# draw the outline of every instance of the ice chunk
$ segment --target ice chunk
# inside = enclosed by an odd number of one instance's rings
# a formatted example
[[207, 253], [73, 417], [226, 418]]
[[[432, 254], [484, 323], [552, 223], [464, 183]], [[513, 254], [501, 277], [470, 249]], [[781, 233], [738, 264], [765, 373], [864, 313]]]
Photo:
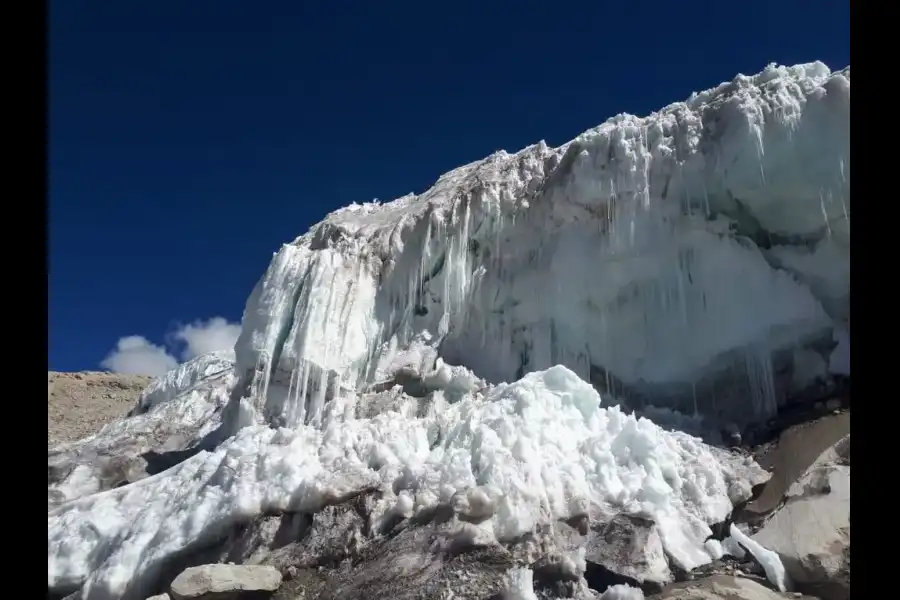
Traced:
[[528, 568], [516, 568], [510, 570], [507, 576], [507, 592], [505, 596], [506, 600], [538, 600], [533, 588], [533, 572]]
[[784, 566], [778, 554], [765, 548], [761, 545], [742, 532], [736, 525], [732, 523], [730, 529], [730, 534], [733, 539], [751, 553], [763, 568], [770, 583], [776, 587], [779, 591], [784, 592], [788, 591], [790, 583]]
[[600, 598], [602, 600], [644, 600], [644, 595], [642, 589], [632, 587], [626, 584], [617, 585], [611, 586], [604, 592]]

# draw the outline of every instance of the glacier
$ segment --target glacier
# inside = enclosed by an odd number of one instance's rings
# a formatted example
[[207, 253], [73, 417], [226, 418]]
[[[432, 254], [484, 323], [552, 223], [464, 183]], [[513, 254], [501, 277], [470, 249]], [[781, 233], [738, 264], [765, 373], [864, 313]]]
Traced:
[[849, 68], [833, 72], [819, 62], [744, 75], [644, 118], [621, 114], [556, 149], [540, 142], [515, 154], [500, 152], [445, 174], [424, 194], [342, 208], [277, 252], [247, 302], [235, 351], [199, 357], [150, 385], [127, 418], [80, 442], [51, 450], [51, 497], [48, 507], [48, 589], [79, 592], [84, 600], [144, 599], [168, 564], [261, 514], [315, 510], [371, 488], [383, 493], [369, 519], [386, 524], [441, 504], [478, 519], [461, 524], [460, 537], [478, 544], [508, 543], [542, 523], [589, 512], [643, 514], [657, 522], [668, 558], [687, 570], [712, 559], [705, 541], [715, 524], [768, 475], [754, 462], [638, 416], [683, 412], [712, 422], [751, 423], [770, 418], [789, 394], [833, 371], [849, 373]]
[[359, 390], [390, 379], [399, 368], [421, 370], [439, 354], [446, 362], [464, 366], [493, 384], [561, 363], [608, 392], [644, 404], [668, 404], [746, 424], [772, 416], [783, 393], [774, 374], [784, 352], [830, 336], [836, 324], [849, 320], [849, 68], [832, 74], [824, 64], [815, 63], [787, 68], [772, 66], [754, 77], [741, 77], [642, 119], [622, 114], [555, 150], [542, 142], [511, 155], [503, 151], [445, 174], [429, 191], [384, 204], [353, 205], [336, 212], [277, 253], [248, 301], [236, 353], [236, 368], [254, 402], [255, 422], [287, 425], [318, 422], [324, 403], [342, 389]]

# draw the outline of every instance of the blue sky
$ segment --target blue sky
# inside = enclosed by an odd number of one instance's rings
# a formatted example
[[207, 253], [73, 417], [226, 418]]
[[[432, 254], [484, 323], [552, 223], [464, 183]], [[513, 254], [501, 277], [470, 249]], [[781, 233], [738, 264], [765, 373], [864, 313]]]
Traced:
[[770, 62], [790, 64], [820, 59], [834, 69], [849, 65], [849, 3], [844, 0], [763, 0], [752, 3], [663, 1], [390, 3], [204, 0], [140, 2], [51, 0], [49, 50], [49, 369], [95, 371], [123, 337], [122, 352], [103, 364], [117, 370], [157, 369], [232, 340], [248, 295], [276, 250], [336, 208], [354, 201], [383, 200], [426, 189], [442, 172], [500, 149], [512, 151], [542, 139], [555, 146], [621, 111], [641, 115], [743, 73], [756, 73]]

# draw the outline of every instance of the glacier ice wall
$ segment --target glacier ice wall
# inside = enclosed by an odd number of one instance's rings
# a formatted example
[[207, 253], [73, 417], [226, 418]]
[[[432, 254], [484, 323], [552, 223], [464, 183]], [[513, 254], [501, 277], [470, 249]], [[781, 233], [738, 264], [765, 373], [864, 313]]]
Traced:
[[850, 69], [833, 73], [820, 62], [790, 67], [770, 66], [754, 77], [742, 76], [641, 119], [623, 113], [556, 149], [541, 142], [514, 154], [498, 153], [445, 174], [425, 194], [408, 195], [387, 204], [353, 205], [335, 212], [277, 253], [248, 300], [236, 352], [236, 368], [245, 389], [245, 419], [276, 424], [318, 423], [325, 403], [343, 389], [362, 390], [393, 378], [399, 370], [425, 373], [439, 354], [450, 363], [464, 365], [491, 383], [509, 380], [560, 363], [612, 393], [631, 393], [643, 402], [692, 401], [695, 408], [743, 421], [763, 418], [776, 409], [775, 361], [782, 351], [830, 334], [836, 323], [848, 319], [850, 162], [849, 143]]

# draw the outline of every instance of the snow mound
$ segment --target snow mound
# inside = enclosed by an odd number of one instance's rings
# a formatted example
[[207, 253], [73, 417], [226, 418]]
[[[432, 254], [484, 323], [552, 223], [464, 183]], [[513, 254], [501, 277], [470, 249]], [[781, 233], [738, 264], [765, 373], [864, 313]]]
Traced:
[[264, 512], [284, 510], [314, 510], [349, 493], [376, 486], [395, 498], [391, 512], [410, 514], [441, 503], [453, 505], [458, 512], [490, 517], [479, 528], [495, 540], [512, 540], [531, 530], [538, 521], [583, 514], [589, 506], [610, 513], [624, 511], [649, 515], [659, 523], [666, 551], [687, 567], [711, 560], [703, 548], [711, 523], [721, 521], [730, 510], [736, 485], [745, 478], [764, 477], [761, 468], [713, 449], [685, 434], [664, 431], [649, 421], [625, 415], [617, 407], [601, 408], [598, 392], [565, 367], [558, 366], [494, 388], [486, 396], [469, 394], [437, 414], [413, 419], [391, 410], [367, 419], [354, 419], [340, 406], [365, 399], [339, 398], [326, 414], [322, 428], [302, 425], [292, 429], [248, 426], [213, 452], [204, 452], [160, 474], [123, 487], [76, 500], [51, 512], [48, 519], [49, 587], [83, 587], [84, 600], [138, 597], [170, 556], [216, 539], [231, 527]]

